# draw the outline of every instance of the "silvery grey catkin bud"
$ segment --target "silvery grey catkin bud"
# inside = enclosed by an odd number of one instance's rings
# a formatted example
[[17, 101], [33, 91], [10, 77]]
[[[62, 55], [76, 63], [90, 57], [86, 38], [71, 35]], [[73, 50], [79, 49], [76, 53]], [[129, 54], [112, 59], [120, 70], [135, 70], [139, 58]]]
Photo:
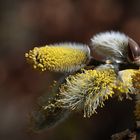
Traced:
[[100, 56], [101, 58], [100, 60], [105, 62], [105, 61], [109, 60], [113, 62], [120, 63], [130, 63], [135, 64], [140, 66], [140, 48], [136, 42], [126, 35], [122, 33], [113, 31], [109, 32], [100, 33], [94, 36], [93, 37], [91, 40], [92, 46], [91, 51], [92, 49], [92, 53], [91, 53], [96, 60], [96, 56]]

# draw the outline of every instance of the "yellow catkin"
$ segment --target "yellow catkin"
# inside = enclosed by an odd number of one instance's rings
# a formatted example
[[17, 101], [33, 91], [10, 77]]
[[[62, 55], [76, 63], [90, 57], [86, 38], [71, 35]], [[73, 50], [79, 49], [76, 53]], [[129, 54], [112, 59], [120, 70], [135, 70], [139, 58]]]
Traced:
[[137, 91], [140, 95], [140, 68], [139, 71], [138, 69], [132, 77], [132, 80], [133, 86]]
[[84, 117], [89, 117], [96, 112], [97, 107], [100, 106], [102, 107], [104, 104], [103, 102], [113, 95], [114, 93], [113, 89], [116, 88], [115, 82], [116, 80], [116, 74], [114, 70], [112, 69], [100, 69], [96, 70], [86, 70], [82, 73], [70, 76], [66, 79], [66, 83], [60, 87], [60, 94], [62, 98], [58, 101], [61, 102], [63, 108], [64, 107], [69, 108], [73, 110], [78, 109], [78, 110], [82, 108], [80, 107], [83, 107], [84, 113]]
[[124, 95], [125, 96], [127, 97], [125, 98], [130, 98], [129, 94], [135, 94], [136, 89], [134, 87], [132, 81], [133, 78], [132, 78], [135, 74], [137, 70], [132, 69], [128, 69], [126, 70], [120, 71], [118, 74], [118, 79], [116, 85], [117, 85], [115, 89], [114, 89], [118, 96], [122, 101]]
[[37, 48], [37, 47], [32, 50], [29, 51], [29, 53], [26, 53], [25, 56], [28, 62], [32, 64], [35, 69], [38, 69], [42, 71], [48, 70], [53, 71], [68, 72], [75, 71], [85, 66], [89, 59], [90, 53], [89, 49], [86, 45], [72, 44], [68, 43], [70, 44], [65, 44], [53, 45]]
[[125, 96], [129, 98], [129, 94], [136, 94], [136, 104], [134, 113], [137, 119], [140, 120], [140, 70], [128, 69], [129, 70], [124, 70], [119, 72], [119, 79], [121, 79], [117, 81], [117, 85], [119, 86], [115, 86], [117, 87], [114, 89], [118, 91], [115, 91], [120, 98], [121, 100], [123, 97], [123, 95], [127, 95]]
[[[119, 94], [118, 94], [121, 99], [123, 95], [126, 94], [126, 97], [129, 97], [129, 94], [136, 94], [136, 104], [134, 113], [137, 119], [140, 120], [140, 70], [128, 69], [129, 70], [124, 70], [120, 72], [119, 73], [120, 78], [122, 82], [121, 83], [120, 85], [119, 83], [119, 88], [117, 88]], [[121, 86], [121, 90], [119, 89]]]
[[[78, 73], [74, 75], [69, 76], [66, 80], [66, 83], [61, 86], [60, 90], [60, 94], [61, 98], [58, 102], [60, 102], [62, 106], [62, 107], [67, 108], [74, 110], [84, 109], [84, 117], [89, 117], [93, 114], [96, 113], [96, 110], [98, 106], [103, 107], [104, 105], [104, 101], [113, 96], [113, 95], [118, 96], [121, 98], [125, 95], [127, 97], [129, 97], [129, 94], [135, 94], [138, 90], [140, 86], [139, 82], [140, 80], [140, 71], [131, 69], [127, 70], [120, 71], [119, 74], [116, 74], [115, 69], [110, 67], [111, 68], [104, 66], [100, 66], [99, 68], [92, 70], [84, 70], [83, 73]], [[134, 85], [133, 81], [135, 81], [136, 88]], [[134, 76], [136, 76], [135, 80], [134, 80]], [[140, 110], [140, 105], [139, 108]]]

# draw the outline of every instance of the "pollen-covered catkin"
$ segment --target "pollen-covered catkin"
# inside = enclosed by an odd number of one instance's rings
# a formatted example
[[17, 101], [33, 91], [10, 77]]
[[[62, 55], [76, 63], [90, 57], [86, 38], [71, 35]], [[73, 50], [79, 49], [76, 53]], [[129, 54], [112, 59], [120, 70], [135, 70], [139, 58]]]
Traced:
[[132, 77], [132, 82], [133, 86], [137, 91], [138, 94], [140, 94], [140, 68], [139, 71], [138, 69]]
[[136, 74], [137, 70], [133, 69], [126, 69], [128, 70], [123, 70], [118, 72], [118, 79], [116, 85], [117, 85], [115, 89], [116, 94], [119, 98], [121, 101], [125, 96], [127, 99], [131, 99], [130, 94], [135, 94], [137, 90], [134, 86], [133, 83], [133, 76]]
[[88, 62], [90, 58], [90, 51], [88, 46], [87, 45], [72, 43], [62, 43], [64, 44], [47, 45], [43, 47], [35, 47], [34, 49], [29, 51], [29, 53], [26, 53], [25, 56], [28, 62], [32, 64], [34, 68], [43, 71], [47, 70], [59, 72], [70, 72], [79, 70], [79, 69], [84, 67]]
[[97, 107], [100, 106], [102, 107], [104, 104], [103, 102], [114, 94], [113, 89], [115, 87], [116, 75], [114, 70], [112, 69], [99, 69], [97, 70], [84, 70], [84, 72], [83, 73], [79, 73], [75, 75], [72, 75], [67, 78], [66, 79], [66, 83], [61, 86], [60, 91], [60, 96], [61, 96], [60, 100], [58, 100], [62, 105], [62, 107], [67, 108], [73, 110], [79, 110], [83, 109], [84, 111], [84, 117], [89, 117], [96, 112]]

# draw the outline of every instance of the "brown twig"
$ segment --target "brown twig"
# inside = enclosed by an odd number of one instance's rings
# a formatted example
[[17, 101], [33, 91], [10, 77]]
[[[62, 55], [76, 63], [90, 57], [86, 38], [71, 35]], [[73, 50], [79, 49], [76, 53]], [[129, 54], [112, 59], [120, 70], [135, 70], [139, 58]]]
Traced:
[[136, 140], [136, 136], [137, 136], [136, 132], [132, 132], [128, 129], [126, 129], [126, 130], [112, 135], [111, 138], [111, 140]]

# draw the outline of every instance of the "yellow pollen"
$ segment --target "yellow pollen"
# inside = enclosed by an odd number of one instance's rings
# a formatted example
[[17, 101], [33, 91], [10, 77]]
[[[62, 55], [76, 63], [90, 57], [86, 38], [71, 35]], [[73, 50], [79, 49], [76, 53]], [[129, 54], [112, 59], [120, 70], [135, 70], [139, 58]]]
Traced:
[[115, 83], [116, 79], [116, 75], [114, 70], [112, 69], [100, 69], [96, 70], [85, 70], [84, 73], [82, 73], [74, 75], [69, 76], [66, 80], [66, 83], [61, 86], [60, 90], [60, 94], [62, 98], [58, 101], [62, 103], [62, 107], [70, 108], [72, 110], [79, 110], [83, 105], [84, 109], [84, 117], [89, 117], [93, 114], [96, 113], [96, 110], [98, 106], [103, 107], [104, 103], [102, 103], [114, 94], [114, 93], [113, 89], [116, 87]]
[[76, 47], [76, 44], [73, 48], [72, 44], [65, 44], [61, 45], [48, 46], [37, 48], [37, 47], [32, 50], [29, 51], [29, 53], [26, 53], [25, 56], [28, 62], [32, 64], [35, 69], [38, 69], [42, 71], [48, 70], [53, 71], [57, 71], [68, 72], [75, 71], [85, 66], [89, 58], [89, 50], [87, 46], [81, 46]]
[[118, 96], [121, 100], [123, 99], [123, 95], [126, 95], [126, 98], [130, 98], [129, 95], [130, 94], [135, 94], [134, 89], [132, 82], [132, 76], [135, 75], [136, 70], [130, 69], [126, 70], [124, 70], [119, 72], [118, 81], [117, 79], [116, 85], [117, 85], [115, 89], [114, 88], [115, 92], [119, 95]]
[[139, 71], [138, 69], [132, 77], [132, 80], [133, 86], [137, 91], [138, 94], [140, 94], [140, 68]]

